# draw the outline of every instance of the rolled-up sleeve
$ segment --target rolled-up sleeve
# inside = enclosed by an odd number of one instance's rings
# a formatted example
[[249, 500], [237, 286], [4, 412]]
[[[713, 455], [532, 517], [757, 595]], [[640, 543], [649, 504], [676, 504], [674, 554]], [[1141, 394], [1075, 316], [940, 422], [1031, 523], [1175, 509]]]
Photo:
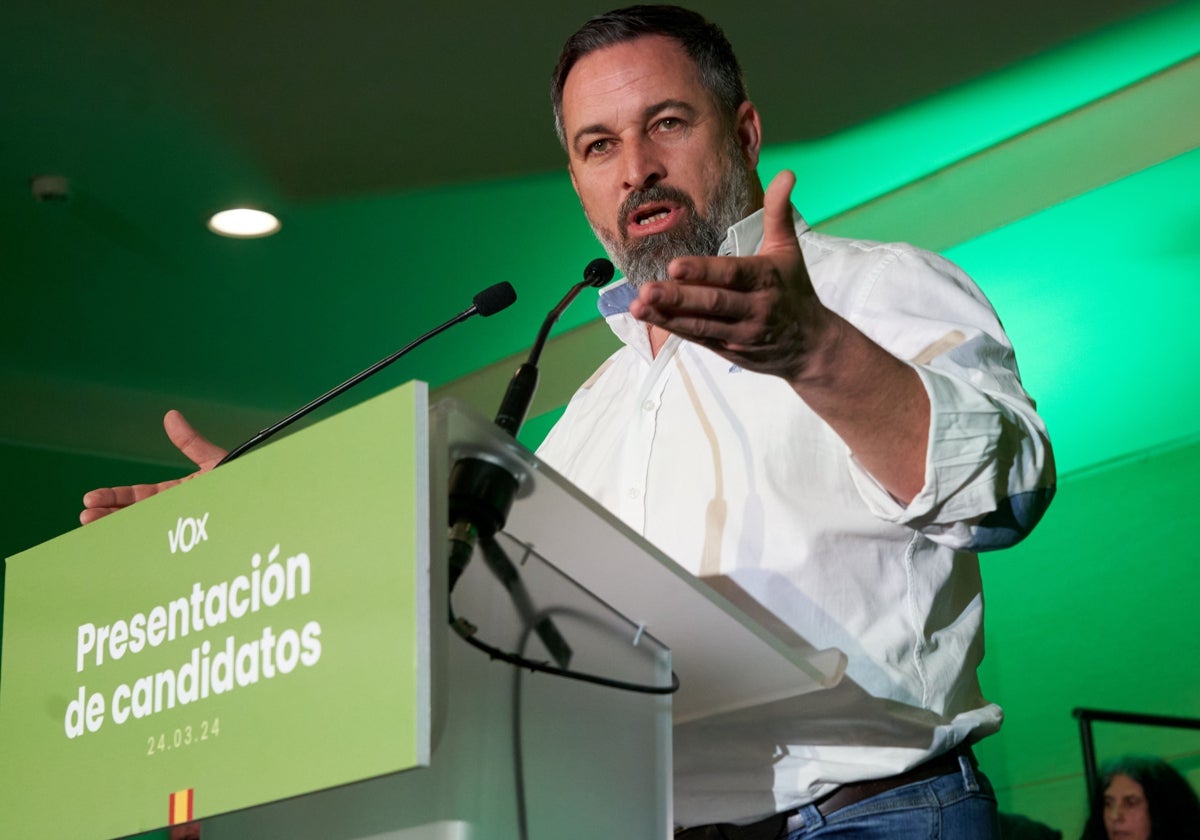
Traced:
[[931, 417], [924, 486], [908, 505], [900, 504], [851, 458], [854, 482], [872, 512], [880, 518], [917, 529], [934, 541], [958, 549], [981, 551], [1010, 547], [1025, 537], [1039, 521], [1055, 494], [1055, 475], [1051, 448], [1043, 425], [1030, 404], [982, 391], [954, 377], [926, 367], [915, 366], [930, 397]]
[[957, 267], [940, 257], [905, 246], [873, 245], [857, 255], [868, 281], [855, 298], [834, 306], [874, 340], [916, 369], [929, 397], [930, 421], [924, 487], [907, 505], [898, 502], [848, 454], [851, 473], [858, 492], [873, 514], [887, 521], [914, 528], [936, 542], [961, 550], [981, 551], [1007, 547], [1020, 541], [1038, 523], [1053, 497], [1056, 480], [1052, 451], [1046, 428], [1021, 384], [1012, 347], [993, 309], [974, 283]]

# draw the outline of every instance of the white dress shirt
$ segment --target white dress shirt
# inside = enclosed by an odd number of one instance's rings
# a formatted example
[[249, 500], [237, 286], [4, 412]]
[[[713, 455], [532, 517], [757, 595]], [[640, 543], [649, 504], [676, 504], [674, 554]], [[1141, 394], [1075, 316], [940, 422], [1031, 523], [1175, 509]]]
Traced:
[[[1052, 496], [1055, 477], [1046, 431], [1021, 385], [1011, 346], [985, 297], [957, 266], [911, 246], [841, 239], [816, 233], [796, 214], [796, 228], [815, 289], [824, 303], [918, 372], [930, 398], [931, 422], [924, 488], [907, 506], [898, 502], [858, 465], [841, 439], [781, 379], [740, 369], [718, 355], [675, 336], [652, 358], [646, 328], [626, 312], [635, 291], [621, 280], [601, 292], [600, 308], [624, 345], [579, 389], [538, 455], [688, 570], [701, 577], [720, 575], [753, 597], [816, 649], [839, 648], [848, 658], [846, 677], [838, 688], [675, 727], [675, 817], [680, 825], [755, 819], [815, 800], [845, 782], [888, 776], [998, 729], [1002, 710], [982, 697], [975, 672], [983, 654], [983, 603], [976, 551], [1013, 544], [1032, 528]], [[731, 227], [721, 255], [752, 255], [763, 240], [761, 211]]]

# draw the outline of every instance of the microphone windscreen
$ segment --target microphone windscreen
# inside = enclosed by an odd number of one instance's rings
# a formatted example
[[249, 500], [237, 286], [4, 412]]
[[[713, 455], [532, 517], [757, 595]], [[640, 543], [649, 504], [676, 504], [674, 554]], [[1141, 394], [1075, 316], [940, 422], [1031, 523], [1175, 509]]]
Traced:
[[590, 286], [598, 288], [605, 285], [611, 281], [614, 275], [615, 270], [612, 262], [605, 258], [598, 258], [591, 261], [584, 269], [583, 276]]
[[475, 295], [473, 303], [478, 314], [484, 317], [494, 314], [510, 306], [516, 299], [516, 293], [510, 282], [504, 281], [491, 286]]

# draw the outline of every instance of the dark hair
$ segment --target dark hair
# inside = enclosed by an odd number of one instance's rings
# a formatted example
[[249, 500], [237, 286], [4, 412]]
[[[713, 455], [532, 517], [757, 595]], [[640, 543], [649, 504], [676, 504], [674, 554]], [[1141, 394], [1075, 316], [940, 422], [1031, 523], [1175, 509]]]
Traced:
[[1117, 775], [1125, 775], [1141, 785], [1147, 802], [1153, 838], [1184, 838], [1200, 836], [1197, 828], [1200, 824], [1200, 799], [1184, 777], [1164, 760], [1151, 756], [1127, 755], [1106, 762], [1102, 768], [1095, 796], [1095, 803], [1083, 834], [1083, 840], [1104, 839], [1107, 835], [1104, 825], [1103, 812], [1104, 793]]
[[556, 132], [565, 149], [566, 142], [562, 111], [563, 92], [568, 73], [579, 60], [590, 53], [600, 49], [646, 36], [659, 35], [669, 37], [679, 42], [696, 65], [702, 85], [711, 93], [727, 117], [732, 118], [738, 108], [748, 97], [739, 64], [731, 46], [720, 28], [697, 13], [676, 6], [658, 5], [642, 5], [617, 10], [594, 17], [588, 21], [567, 40], [561, 52], [553, 74], [551, 91]]

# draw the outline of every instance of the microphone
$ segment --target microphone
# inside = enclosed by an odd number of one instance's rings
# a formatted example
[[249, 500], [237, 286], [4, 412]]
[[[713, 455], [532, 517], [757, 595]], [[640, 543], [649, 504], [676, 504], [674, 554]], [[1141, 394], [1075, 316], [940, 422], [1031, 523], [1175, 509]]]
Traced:
[[606, 258], [598, 258], [591, 261], [584, 269], [583, 280], [573, 286], [555, 308], [550, 311], [543, 323], [527, 361], [518, 368], [510, 382], [502, 403], [494, 420], [495, 424], [515, 437], [524, 421], [536, 390], [539, 376], [537, 364], [552, 327], [577, 295], [586, 287], [602, 287], [612, 280], [615, 271], [612, 263]]
[[[449, 530], [448, 588], [451, 593], [470, 561], [477, 537], [484, 551], [485, 560], [509, 592], [526, 622], [531, 623], [551, 656], [562, 668], [566, 668], [573, 652], [548, 616], [535, 622], [532, 608], [516, 570], [495, 541], [494, 534], [503, 528], [519, 485], [518, 478], [508, 469], [490, 461], [468, 457], [459, 459], [452, 468], [449, 480]], [[517, 370], [511, 380], [494, 421], [497, 426], [515, 437], [524, 420], [532, 401], [539, 377], [537, 365], [552, 326], [583, 288], [603, 286], [613, 279], [614, 267], [608, 259], [598, 258], [589, 263], [583, 273], [583, 280], [575, 284], [545, 319], [527, 359]]]
[[[450, 476], [450, 522], [452, 526], [464, 519], [482, 534], [489, 537], [504, 526], [518, 485], [517, 479], [506, 469], [490, 462], [474, 458], [464, 458], [455, 463]], [[614, 266], [608, 259], [599, 258], [590, 262], [584, 270], [583, 280], [575, 284], [545, 319], [526, 362], [520, 365], [511, 380], [494, 421], [497, 426], [515, 437], [523, 422], [535, 392], [539, 376], [537, 365], [552, 326], [583, 288], [604, 286], [613, 278]], [[452, 585], [457, 576], [452, 568]]]
[[[460, 545], [450, 567], [450, 589], [454, 585], [468, 562], [471, 526], [486, 538], [504, 527], [519, 481], [510, 471], [496, 464], [476, 458], [463, 458], [456, 462], [451, 472], [449, 483], [449, 508], [452, 531]], [[550, 311], [544, 321], [526, 362], [519, 367], [511, 380], [494, 421], [497, 426], [515, 436], [523, 422], [537, 386], [538, 374], [537, 364], [552, 326], [583, 288], [604, 286], [613, 278], [614, 266], [608, 259], [599, 258], [590, 262], [583, 272], [584, 279], [573, 286], [555, 308]]]
[[488, 317], [505, 309], [516, 301], [516, 293], [511, 284], [505, 281], [491, 286], [476, 294], [470, 307], [401, 348], [363, 371], [300, 408], [280, 421], [264, 429], [228, 453], [216, 466], [224, 465], [260, 444], [308, 414], [391, 364], [428, 340], [455, 325], [477, 314], [483, 317]]

